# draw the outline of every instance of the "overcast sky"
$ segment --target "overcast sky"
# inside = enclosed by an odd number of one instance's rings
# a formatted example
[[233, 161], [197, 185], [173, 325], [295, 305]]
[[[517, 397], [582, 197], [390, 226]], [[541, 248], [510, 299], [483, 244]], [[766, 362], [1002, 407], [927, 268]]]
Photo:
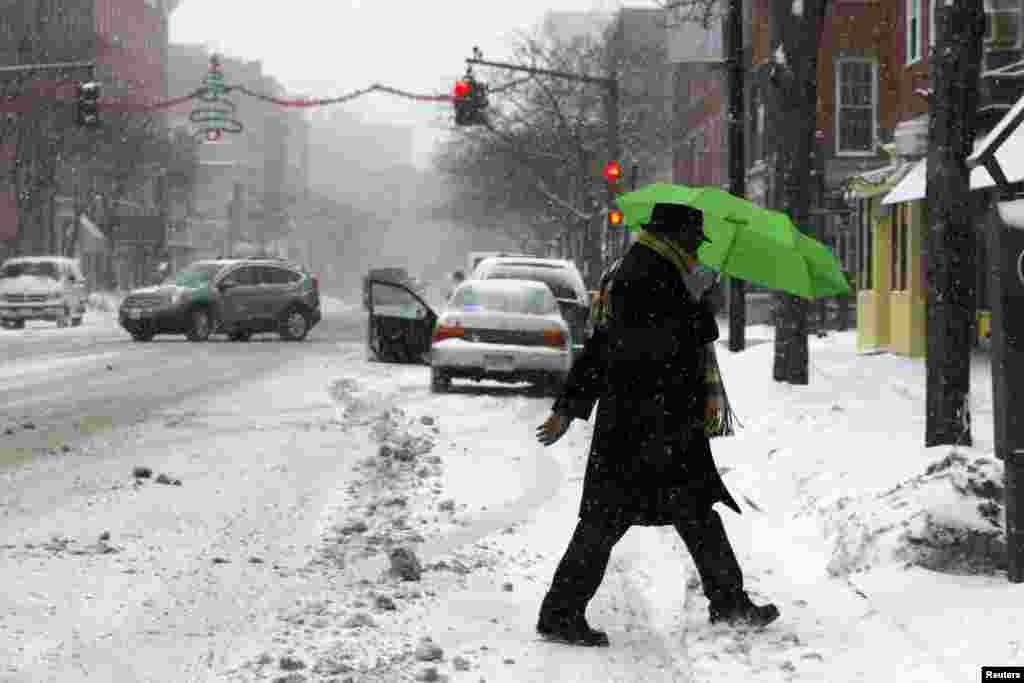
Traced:
[[[621, 6], [654, 6], [655, 2], [608, 0], [289, 0], [282, 2], [243, 0], [186, 0], [171, 19], [171, 41], [182, 43], [204, 43], [235, 57], [263, 60], [263, 69], [295, 92], [320, 96], [331, 96], [359, 89], [376, 82], [405, 90], [431, 94], [447, 92], [462, 73], [473, 46], [479, 45], [487, 59], [505, 58], [516, 32], [528, 32], [539, 23], [546, 11], [612, 11]], [[424, 163], [432, 145], [439, 135], [438, 113], [447, 109], [435, 104], [410, 101], [376, 93], [342, 106], [366, 116], [417, 126], [417, 163]]]

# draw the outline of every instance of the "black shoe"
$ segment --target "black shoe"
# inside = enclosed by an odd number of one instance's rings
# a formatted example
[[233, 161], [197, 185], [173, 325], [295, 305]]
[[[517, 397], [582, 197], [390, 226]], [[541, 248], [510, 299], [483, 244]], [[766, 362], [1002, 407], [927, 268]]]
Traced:
[[764, 627], [779, 618], [780, 612], [774, 604], [756, 605], [750, 600], [745, 592], [734, 596], [713, 601], [709, 607], [710, 621], [714, 624], [723, 622], [735, 626]]
[[537, 632], [548, 641], [572, 645], [588, 647], [608, 647], [610, 643], [606, 633], [591, 628], [583, 617], [570, 620], [558, 620], [541, 617], [537, 625]]

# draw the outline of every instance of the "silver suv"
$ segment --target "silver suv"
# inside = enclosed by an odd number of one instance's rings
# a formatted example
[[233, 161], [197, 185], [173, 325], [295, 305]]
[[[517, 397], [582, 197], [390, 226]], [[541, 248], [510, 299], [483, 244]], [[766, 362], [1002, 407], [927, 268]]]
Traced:
[[285, 340], [300, 341], [322, 319], [318, 279], [298, 265], [284, 259], [268, 258], [198, 260], [160, 285], [132, 291], [122, 302], [119, 313], [120, 324], [137, 341], [149, 341], [157, 334], [184, 334], [192, 341], [205, 341], [213, 333], [224, 333], [233, 341], [247, 341], [253, 333], [276, 332]]

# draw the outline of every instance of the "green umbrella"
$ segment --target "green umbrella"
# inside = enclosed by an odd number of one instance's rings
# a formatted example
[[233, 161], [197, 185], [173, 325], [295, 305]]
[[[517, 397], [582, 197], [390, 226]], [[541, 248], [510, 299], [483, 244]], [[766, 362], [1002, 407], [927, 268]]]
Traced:
[[704, 231], [712, 242], [702, 244], [697, 254], [701, 263], [722, 273], [809, 299], [846, 294], [850, 291], [848, 282], [837, 259], [828, 247], [801, 232], [784, 213], [762, 208], [718, 188], [694, 187], [664, 183], [654, 183], [638, 190], [620, 195], [617, 200], [627, 226], [635, 230], [648, 222], [654, 205], [658, 203], [682, 204], [699, 209], [704, 213]]

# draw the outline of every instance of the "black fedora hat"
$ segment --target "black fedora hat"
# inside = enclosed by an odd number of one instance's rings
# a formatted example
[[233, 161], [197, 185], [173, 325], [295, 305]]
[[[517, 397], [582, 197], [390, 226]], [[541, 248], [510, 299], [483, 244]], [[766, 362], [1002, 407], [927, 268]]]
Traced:
[[657, 203], [653, 207], [648, 227], [655, 231], [664, 233], [669, 232], [696, 233], [702, 241], [710, 242], [703, 230], [703, 211], [686, 205], [666, 203]]

